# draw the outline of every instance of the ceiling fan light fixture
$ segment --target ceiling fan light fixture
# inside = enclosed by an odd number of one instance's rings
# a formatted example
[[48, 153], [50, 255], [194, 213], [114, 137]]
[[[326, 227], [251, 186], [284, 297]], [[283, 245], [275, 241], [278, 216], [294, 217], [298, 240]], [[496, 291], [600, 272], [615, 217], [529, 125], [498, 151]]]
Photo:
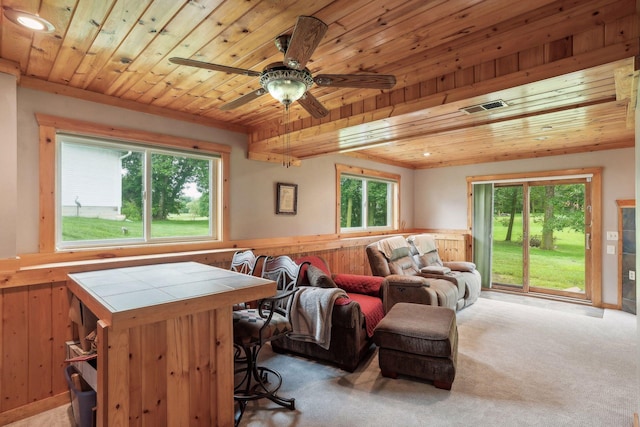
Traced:
[[313, 84], [313, 79], [309, 71], [305, 69], [301, 70], [290, 69], [286, 67], [280, 66], [278, 67], [269, 67], [263, 71], [260, 77], [260, 84], [266, 90], [276, 99], [284, 105], [289, 105], [302, 97]]

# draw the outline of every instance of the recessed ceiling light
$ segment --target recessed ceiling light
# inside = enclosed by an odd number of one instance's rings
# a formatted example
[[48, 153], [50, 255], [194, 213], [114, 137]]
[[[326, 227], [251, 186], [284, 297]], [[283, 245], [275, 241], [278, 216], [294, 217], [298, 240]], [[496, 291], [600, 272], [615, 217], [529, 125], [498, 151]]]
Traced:
[[430, 152], [426, 152], [422, 154], [424, 155], [423, 156], [427, 157], [431, 155], [431, 154]]
[[12, 9], [8, 7], [4, 6], [4, 14], [11, 22], [33, 31], [48, 33], [52, 32], [56, 29], [50, 22], [36, 15], [29, 13]]
[[553, 128], [553, 127], [549, 125], [546, 125], [541, 128], [544, 131], [552, 130]]

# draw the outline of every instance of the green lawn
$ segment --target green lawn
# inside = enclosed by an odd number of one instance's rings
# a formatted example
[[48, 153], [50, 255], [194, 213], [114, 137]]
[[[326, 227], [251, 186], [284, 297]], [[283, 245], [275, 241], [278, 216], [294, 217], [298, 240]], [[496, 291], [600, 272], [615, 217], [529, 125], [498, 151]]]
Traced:
[[[577, 287], [584, 292], [584, 279], [585, 275], [584, 262], [584, 233], [567, 230], [554, 232], [555, 246], [554, 250], [542, 250], [536, 247], [530, 247], [530, 286], [540, 287], [549, 289], [564, 290]], [[492, 278], [494, 282], [508, 284], [522, 284], [522, 215], [516, 215], [511, 242], [504, 241], [507, 229], [505, 217], [494, 217], [494, 237]], [[530, 228], [531, 236], [542, 236], [542, 221], [536, 222], [532, 217]]]
[[[131, 238], [143, 238], [143, 226], [142, 221], [118, 221], [94, 218], [74, 217], [63, 217], [62, 226], [63, 241], [94, 240]], [[175, 215], [166, 220], [153, 220], [151, 229], [152, 237], [182, 237], [205, 236], [209, 233], [208, 219], [195, 218], [190, 215]]]

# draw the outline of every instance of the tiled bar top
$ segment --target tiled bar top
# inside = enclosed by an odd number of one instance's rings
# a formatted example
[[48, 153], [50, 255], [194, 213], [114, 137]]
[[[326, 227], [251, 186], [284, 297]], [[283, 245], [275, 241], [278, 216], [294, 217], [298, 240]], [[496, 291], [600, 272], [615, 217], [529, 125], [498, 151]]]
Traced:
[[[152, 309], [157, 317], [159, 309], [168, 310], [175, 316], [176, 307], [182, 307], [186, 310], [198, 310], [202, 308], [210, 308], [264, 297], [275, 293], [275, 286], [274, 282], [254, 276], [250, 276], [195, 262], [180, 262], [111, 269], [69, 274], [69, 289], [100, 318], [110, 323], [121, 315], [125, 316], [136, 310]], [[265, 286], [274, 291], [263, 290]], [[203, 299], [211, 304], [203, 304]]]

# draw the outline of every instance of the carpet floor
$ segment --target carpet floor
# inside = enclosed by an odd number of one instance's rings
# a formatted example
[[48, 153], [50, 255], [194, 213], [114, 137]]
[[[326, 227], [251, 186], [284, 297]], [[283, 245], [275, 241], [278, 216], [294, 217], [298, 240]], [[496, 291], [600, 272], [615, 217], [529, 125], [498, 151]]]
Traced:
[[404, 377], [394, 380], [380, 376], [376, 350], [352, 374], [331, 366], [297, 357], [278, 355], [265, 351], [264, 363], [280, 371], [285, 376], [281, 395], [296, 397], [296, 411], [289, 411], [265, 401], [250, 403], [242, 421], [242, 426], [426, 426], [631, 426], [638, 406], [638, 384], [636, 374], [636, 316], [619, 311], [599, 309], [517, 296], [502, 296], [489, 291], [477, 303], [457, 313], [459, 336], [457, 374], [451, 391], [438, 390], [428, 382]]
[[[248, 406], [240, 426], [358, 427], [363, 426], [595, 426], [633, 426], [633, 413], [638, 411], [637, 353], [636, 316], [621, 311], [596, 309], [558, 302], [534, 301], [530, 298], [485, 292], [477, 303], [457, 313], [459, 340], [457, 373], [451, 392], [438, 389], [428, 382], [404, 377], [395, 380], [382, 377], [378, 369], [377, 350], [373, 350], [354, 373], [349, 373], [332, 366], [295, 356], [274, 354], [267, 345], [261, 356], [262, 363], [281, 372], [285, 378], [280, 395], [296, 397], [296, 411], [283, 409], [268, 401], [252, 402]], [[69, 405], [9, 425], [16, 427], [41, 426], [64, 427], [73, 425]]]

